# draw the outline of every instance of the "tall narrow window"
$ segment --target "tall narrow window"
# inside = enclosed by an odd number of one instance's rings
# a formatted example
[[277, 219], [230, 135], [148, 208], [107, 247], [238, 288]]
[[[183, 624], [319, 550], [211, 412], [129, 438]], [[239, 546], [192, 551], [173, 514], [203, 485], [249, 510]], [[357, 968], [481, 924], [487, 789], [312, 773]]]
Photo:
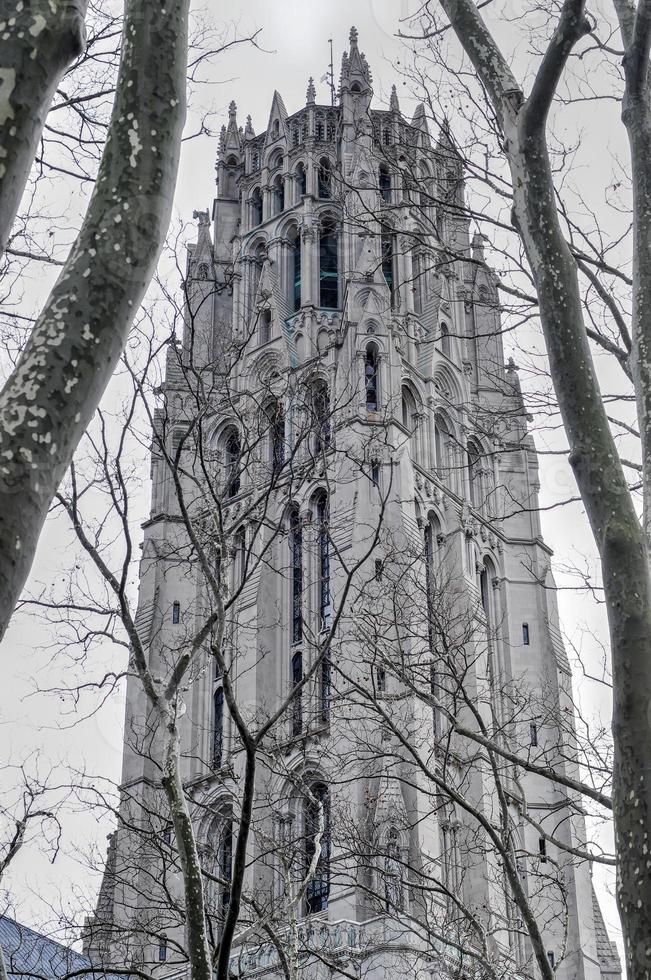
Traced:
[[327, 722], [329, 718], [332, 692], [332, 674], [330, 654], [328, 650], [324, 656], [321, 666], [320, 701], [322, 721]]
[[372, 412], [377, 412], [379, 405], [378, 364], [377, 350], [374, 345], [370, 345], [366, 348], [364, 365], [366, 404], [367, 411]]
[[219, 914], [223, 923], [230, 903], [231, 895], [230, 883], [232, 876], [233, 828], [232, 819], [227, 819], [224, 823], [221, 832], [219, 847], [219, 875], [223, 879], [224, 883], [221, 887], [220, 905]]
[[530, 745], [534, 747], [538, 747], [538, 732], [536, 723], [530, 723], [529, 727], [530, 735]]
[[319, 161], [318, 170], [318, 197], [321, 199], [327, 199], [331, 197], [332, 187], [332, 170], [330, 161], [325, 156]]
[[251, 196], [251, 221], [253, 227], [257, 226], [262, 223], [263, 210], [262, 195], [259, 188], [255, 188]]
[[307, 176], [304, 164], [302, 163], [298, 163], [295, 172], [299, 198], [307, 194]]
[[283, 408], [279, 401], [275, 400], [267, 409], [267, 415], [269, 423], [268, 443], [269, 449], [269, 464], [273, 474], [276, 475], [280, 472], [284, 464], [285, 458], [285, 422]]
[[284, 181], [282, 174], [278, 174], [275, 179], [273, 185], [273, 196], [274, 214], [279, 214], [284, 210], [285, 204]]
[[427, 618], [430, 650], [433, 651], [434, 647], [433, 601], [434, 557], [434, 537], [432, 525], [429, 521], [425, 528], [424, 539], [425, 577]]
[[260, 313], [259, 328], [259, 342], [261, 346], [269, 342], [271, 338], [271, 329], [272, 319], [270, 310], [266, 309]]
[[449, 329], [446, 323], [441, 323], [440, 328], [440, 338], [441, 350], [444, 355], [449, 358], [451, 357], [451, 341]]
[[235, 559], [234, 578], [233, 585], [234, 589], [239, 588], [243, 583], [245, 578], [247, 561], [246, 548], [246, 529], [243, 524], [236, 531], [234, 540], [235, 550]]
[[338, 308], [338, 241], [336, 225], [332, 219], [325, 219], [321, 226], [320, 237], [319, 260], [320, 295], [320, 304], [321, 308], [334, 309]]
[[295, 228], [290, 235], [290, 303], [293, 310], [298, 311], [301, 307], [301, 238], [299, 230]]
[[330, 570], [330, 554], [328, 524], [328, 502], [325, 493], [318, 495], [316, 504], [317, 518], [317, 547], [319, 626], [321, 631], [329, 630], [331, 623]]
[[480, 453], [477, 446], [474, 442], [469, 442], [467, 449], [467, 465], [469, 489], [469, 496], [470, 502], [473, 507], [480, 507], [482, 502], [480, 467]]
[[159, 938], [158, 957], [158, 962], [164, 962], [167, 960], [168, 946], [168, 942], [166, 934], [162, 934]]
[[175, 625], [179, 624], [180, 620], [180, 604], [178, 601], [174, 601], [172, 607], [172, 623]]
[[316, 839], [320, 824], [322, 829], [320, 841], [320, 851], [316, 864], [316, 869], [306, 889], [306, 912], [310, 914], [327, 910], [330, 885], [330, 810], [328, 790], [324, 784], [318, 783], [310, 787], [312, 799], [306, 801], [304, 820], [305, 820], [305, 872], [309, 869], [316, 852]]
[[528, 623], [522, 623], [522, 631], [523, 645], [530, 645], [530, 638], [529, 627]]
[[297, 643], [302, 640], [303, 626], [302, 610], [303, 588], [303, 534], [298, 511], [294, 510], [291, 515], [290, 520], [291, 575], [291, 606], [292, 624], [291, 629], [292, 643]]
[[539, 858], [541, 863], [546, 863], [547, 859], [547, 845], [545, 837], [539, 837]]
[[451, 474], [450, 445], [451, 441], [448, 423], [444, 417], [437, 415], [435, 418], [434, 433], [436, 464], [437, 471], [440, 479], [449, 484]]
[[[293, 737], [301, 734], [303, 727], [302, 704], [302, 690], [298, 690], [294, 695], [292, 699], [292, 717], [291, 724]], [[296, 652], [292, 658], [292, 689], [294, 689], [300, 684], [303, 679], [303, 669], [302, 652]]]
[[330, 424], [330, 404], [328, 388], [326, 382], [317, 382], [312, 389], [312, 423], [314, 435], [314, 450], [317, 455], [327, 449], [330, 444], [331, 433]]
[[220, 685], [215, 691], [213, 699], [213, 744], [212, 749], [213, 765], [216, 769], [221, 767], [223, 756], [223, 733], [224, 711], [224, 694], [223, 689]]
[[394, 827], [390, 827], [387, 836], [385, 859], [385, 905], [388, 912], [403, 909], [403, 895], [402, 866], [399, 841], [399, 831]]
[[388, 203], [391, 203], [391, 176], [388, 168], [385, 164], [381, 164], [379, 170], [379, 189], [382, 200]]
[[547, 955], [548, 961], [552, 970], [555, 970], [555, 953], [552, 951], [547, 951]]
[[231, 498], [237, 495], [240, 489], [240, 474], [239, 469], [240, 463], [241, 449], [239, 435], [235, 429], [230, 429], [226, 437], [224, 447], [224, 477], [226, 496]]
[[383, 229], [381, 236], [381, 257], [382, 271], [386, 282], [389, 287], [391, 298], [391, 303], [393, 307], [395, 297], [394, 264], [394, 240], [392, 232], [387, 229]]
[[414, 310], [417, 315], [422, 314], [423, 308], [423, 255], [418, 252], [412, 254], [412, 274], [413, 282]]

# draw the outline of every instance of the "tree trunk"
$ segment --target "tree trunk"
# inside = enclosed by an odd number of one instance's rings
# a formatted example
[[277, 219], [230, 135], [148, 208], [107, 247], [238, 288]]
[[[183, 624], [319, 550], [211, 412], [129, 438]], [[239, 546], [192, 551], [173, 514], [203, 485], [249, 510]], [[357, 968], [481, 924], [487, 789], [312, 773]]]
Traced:
[[124, 346], [132, 321], [149, 283], [168, 227], [177, 175], [181, 135], [185, 118], [188, 0], [169, 0], [164, 17], [157, 5], [140, 0], [127, 0], [119, 77], [113, 112], [98, 177], [81, 231], [29, 339], [18, 364], [0, 395], [0, 639], [31, 567], [39, 534], [54, 494], [72, 458], [76, 445], [96, 408]]
[[46, 117], [56, 89], [67, 67], [83, 50], [85, 42], [84, 22], [88, 0], [54, 3], [49, 0], [14, 1], [2, 3], [2, 42], [0, 48], [0, 254], [4, 253], [12, 226], [33, 162]]
[[[440, 0], [450, 22], [488, 92], [503, 127], [514, 192], [513, 215], [536, 285], [541, 320], [553, 383], [570, 449], [570, 460], [601, 558], [612, 654], [614, 763], [613, 800], [618, 866], [618, 900], [625, 940], [629, 980], [642, 980], [651, 976], [651, 876], [647, 865], [651, 831], [651, 775], [649, 743], [651, 732], [651, 583], [647, 539], [631, 499], [605, 410], [586, 334], [576, 266], [560, 226], [545, 134], [547, 114], [572, 46], [592, 27], [584, 19], [584, 0], [565, 0], [556, 30], [541, 63], [530, 94], [526, 100], [472, 0]], [[638, 393], [644, 402], [651, 397], [649, 389]], [[648, 381], [637, 369], [642, 385]]]

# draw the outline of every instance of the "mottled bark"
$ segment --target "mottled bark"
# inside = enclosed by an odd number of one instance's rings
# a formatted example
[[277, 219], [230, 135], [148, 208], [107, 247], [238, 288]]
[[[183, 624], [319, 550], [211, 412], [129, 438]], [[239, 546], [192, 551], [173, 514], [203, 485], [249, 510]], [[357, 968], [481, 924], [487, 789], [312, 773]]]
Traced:
[[161, 727], [166, 727], [166, 740], [162, 783], [166, 796], [174, 829], [178, 856], [181, 867], [185, 902], [185, 918], [186, 938], [191, 980], [213, 980], [212, 965], [207, 933], [202, 870], [195, 834], [179, 769], [181, 757], [179, 732], [173, 715], [161, 712], [159, 707]]
[[4, 631], [31, 566], [38, 537], [54, 493], [71, 460], [78, 441], [89, 422], [122, 351], [135, 314], [151, 278], [169, 223], [184, 121], [189, 0], [171, 0], [164, 10], [143, 0], [127, 0], [125, 12], [121, 63], [113, 112], [96, 185], [78, 237], [28, 341], [18, 364], [0, 395], [0, 638]]
[[[612, 649], [614, 762], [613, 799], [618, 865], [618, 900], [624, 935], [629, 979], [641, 980], [651, 975], [651, 882], [648, 853], [651, 825], [651, 592], [648, 541], [634, 507], [610, 428], [589, 348], [575, 262], [566, 243], [559, 220], [545, 132], [547, 114], [572, 46], [591, 28], [584, 18], [584, 0], [566, 0], [530, 94], [526, 100], [472, 0], [439, 0], [487, 91], [502, 125], [514, 189], [513, 219], [521, 238], [536, 285], [541, 320], [552, 378], [570, 448], [570, 459], [601, 558]], [[651, 275], [645, 285], [640, 280], [640, 259], [648, 267], [651, 213], [640, 197], [640, 186], [635, 210], [646, 206], [646, 213], [636, 218], [636, 259], [634, 293], [638, 322], [633, 332], [634, 380], [642, 409], [641, 428], [646, 426], [651, 395], [648, 348], [644, 315], [651, 317]], [[635, 55], [648, 70], [648, 38], [637, 37], [642, 49]], [[640, 153], [648, 167], [650, 145], [640, 135]], [[643, 440], [643, 462], [648, 453], [648, 443]]]
[[2, 3], [0, 11], [0, 32], [2, 39], [0, 46], [0, 254], [4, 251], [19, 204], [31, 169], [48, 110], [57, 87], [69, 63], [83, 51], [85, 40], [84, 21], [88, 0], [14, 0]]

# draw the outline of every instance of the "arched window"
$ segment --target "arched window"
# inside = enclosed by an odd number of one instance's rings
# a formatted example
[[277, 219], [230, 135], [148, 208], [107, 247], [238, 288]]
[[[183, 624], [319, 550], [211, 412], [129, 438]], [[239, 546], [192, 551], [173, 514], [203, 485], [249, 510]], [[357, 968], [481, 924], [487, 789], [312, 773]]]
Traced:
[[295, 226], [289, 234], [290, 251], [289, 272], [289, 280], [290, 286], [289, 293], [290, 305], [293, 311], [298, 311], [301, 307], [301, 237], [299, 229]]
[[414, 431], [418, 424], [418, 414], [416, 402], [412, 393], [408, 387], [403, 385], [401, 395], [401, 407], [402, 423], [404, 427], [410, 433]]
[[261, 224], [263, 215], [263, 207], [262, 194], [260, 188], [255, 188], [252, 193], [250, 201], [251, 209], [251, 223], [254, 228], [260, 224]]
[[284, 180], [282, 174], [278, 174], [274, 180], [272, 188], [273, 202], [273, 210], [274, 214], [279, 214], [284, 210], [285, 204]]
[[213, 726], [212, 757], [214, 769], [221, 768], [223, 757], [224, 731], [224, 693], [223, 688], [220, 684], [214, 691], [213, 700]]
[[251, 167], [252, 171], [257, 171], [260, 166], [260, 157], [258, 151], [253, 151], [251, 158]]
[[318, 116], [315, 123], [315, 135], [316, 139], [322, 141], [324, 138], [325, 132], [325, 128], [324, 121], [322, 116]]
[[322, 783], [315, 783], [310, 786], [310, 795], [305, 803], [304, 817], [305, 831], [305, 869], [306, 875], [316, 852], [318, 830], [322, 830], [319, 843], [320, 851], [316, 864], [316, 868], [306, 890], [306, 913], [310, 914], [327, 910], [330, 887], [330, 806], [328, 788]]
[[[302, 690], [298, 690], [293, 696], [292, 701], [291, 731], [293, 736], [301, 734], [303, 727], [302, 698]], [[291, 663], [292, 673], [292, 689], [294, 689], [300, 684], [303, 679], [303, 666], [302, 653], [299, 651], [293, 655]]]
[[295, 124], [292, 128], [291, 137], [293, 146], [298, 146], [299, 142], [300, 134], [298, 125]]
[[385, 847], [384, 868], [385, 906], [387, 911], [400, 911], [404, 906], [403, 883], [403, 868], [400, 847], [400, 834], [398, 828], [391, 826], [388, 830]]
[[330, 161], [326, 156], [320, 159], [318, 166], [318, 197], [321, 199], [327, 199], [331, 197], [332, 191], [332, 169]]
[[328, 309], [338, 309], [338, 237], [336, 225], [332, 218], [326, 218], [321, 225], [320, 231], [319, 254], [320, 307]]
[[394, 254], [394, 235], [390, 229], [383, 227], [381, 235], [381, 257], [382, 271], [386, 282], [389, 287], [391, 298], [391, 304], [393, 307], [395, 300]]
[[269, 342], [271, 338], [272, 324], [272, 319], [271, 310], [267, 309], [261, 311], [259, 322], [259, 342], [261, 346]]
[[392, 186], [391, 175], [388, 166], [385, 164], [381, 164], [379, 168], [379, 188], [381, 197], [386, 203], [390, 203], [392, 194], [391, 195]]
[[440, 340], [441, 350], [444, 355], [449, 358], [451, 357], [451, 341], [449, 329], [446, 323], [441, 323], [440, 328]]
[[264, 243], [259, 243], [251, 253], [249, 261], [249, 309], [252, 309], [257, 295], [266, 256], [266, 248]]
[[240, 473], [241, 451], [241, 447], [239, 434], [235, 428], [228, 429], [223, 438], [224, 479], [225, 491], [227, 498], [233, 498], [239, 493], [241, 484]]
[[434, 423], [434, 435], [435, 445], [436, 467], [439, 477], [442, 481], [449, 484], [451, 473], [451, 440], [449, 426], [446, 419], [440, 415], [436, 415]]
[[296, 181], [298, 189], [298, 193], [299, 197], [303, 196], [307, 194], [307, 176], [304, 164], [301, 161], [297, 166], [295, 171]]
[[314, 451], [317, 455], [329, 448], [331, 437], [330, 412], [330, 403], [328, 387], [326, 381], [318, 381], [311, 388], [311, 408]]
[[233, 537], [233, 560], [231, 568], [231, 585], [233, 592], [240, 588], [244, 582], [247, 570], [247, 550], [246, 527], [242, 524], [236, 531]]
[[317, 537], [317, 575], [318, 593], [319, 627], [320, 631], [329, 630], [331, 623], [330, 569], [330, 554], [328, 522], [329, 513], [328, 500], [325, 492], [320, 492], [316, 499]]
[[431, 652], [435, 651], [435, 639], [434, 604], [439, 555], [438, 554], [440, 530], [440, 523], [435, 515], [432, 515], [425, 525], [424, 534], [424, 545], [425, 577], [429, 643]]
[[330, 141], [334, 140], [335, 136], [335, 125], [336, 127], [335, 116], [329, 115], [327, 121], [327, 139]]
[[412, 273], [413, 285], [412, 285], [414, 301], [414, 310], [416, 314], [422, 314], [423, 308], [424, 284], [424, 255], [420, 252], [412, 252]]
[[382, 140], [384, 145], [390, 145], [391, 141], [391, 136], [390, 131], [387, 127], [383, 129]]
[[472, 440], [467, 447], [467, 464], [469, 495], [471, 505], [477, 508], [481, 507], [482, 502], [481, 469], [481, 456], [479, 448]]
[[266, 412], [269, 425], [268, 438], [269, 465], [273, 474], [279, 473], [285, 463], [285, 423], [283, 407], [278, 400], [274, 400], [268, 406]]
[[303, 589], [303, 539], [302, 528], [298, 510], [294, 508], [290, 515], [291, 598], [291, 635], [293, 644], [301, 642], [303, 633], [303, 615], [302, 611]]
[[164, 962], [167, 960], [168, 946], [168, 938], [166, 934], [162, 933], [159, 938], [158, 955], [158, 962]]
[[364, 368], [366, 407], [367, 411], [372, 412], [376, 412], [379, 407], [378, 361], [377, 348], [370, 343], [365, 350]]
[[238, 163], [236, 158], [232, 156], [227, 159], [224, 172], [224, 184], [222, 196], [228, 198], [237, 198], [237, 175]]
[[277, 139], [279, 135], [279, 120], [275, 119], [272, 126], [272, 138]]

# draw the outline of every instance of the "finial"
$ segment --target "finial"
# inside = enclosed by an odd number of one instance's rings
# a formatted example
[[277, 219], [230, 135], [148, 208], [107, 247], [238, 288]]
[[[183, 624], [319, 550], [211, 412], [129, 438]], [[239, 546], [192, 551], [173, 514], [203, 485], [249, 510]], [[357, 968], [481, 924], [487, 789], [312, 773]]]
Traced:
[[236, 101], [232, 100], [229, 105], [229, 117], [230, 119], [234, 119], [236, 115], [237, 106], [236, 105]]
[[396, 113], [400, 111], [399, 107], [399, 103], [395, 84], [393, 84], [391, 89], [390, 102], [390, 107], [391, 111]]
[[316, 90], [314, 84], [314, 80], [312, 76], [310, 76], [307, 89], [306, 96], [306, 104], [314, 104], [316, 99]]
[[198, 221], [199, 227], [206, 227], [210, 225], [210, 218], [208, 210], [195, 210], [193, 213], [193, 219]]
[[353, 25], [350, 30], [349, 40], [351, 47], [356, 47], [358, 40], [358, 31]]
[[226, 144], [226, 126], [222, 125], [220, 132], [219, 141], [219, 149], [224, 151]]
[[508, 373], [516, 372], [518, 371], [518, 367], [514, 361], [513, 357], [509, 357], [507, 363], [506, 368]]
[[255, 134], [252, 125], [252, 119], [250, 113], [246, 118], [246, 124], [244, 132], [245, 137], [253, 137]]

